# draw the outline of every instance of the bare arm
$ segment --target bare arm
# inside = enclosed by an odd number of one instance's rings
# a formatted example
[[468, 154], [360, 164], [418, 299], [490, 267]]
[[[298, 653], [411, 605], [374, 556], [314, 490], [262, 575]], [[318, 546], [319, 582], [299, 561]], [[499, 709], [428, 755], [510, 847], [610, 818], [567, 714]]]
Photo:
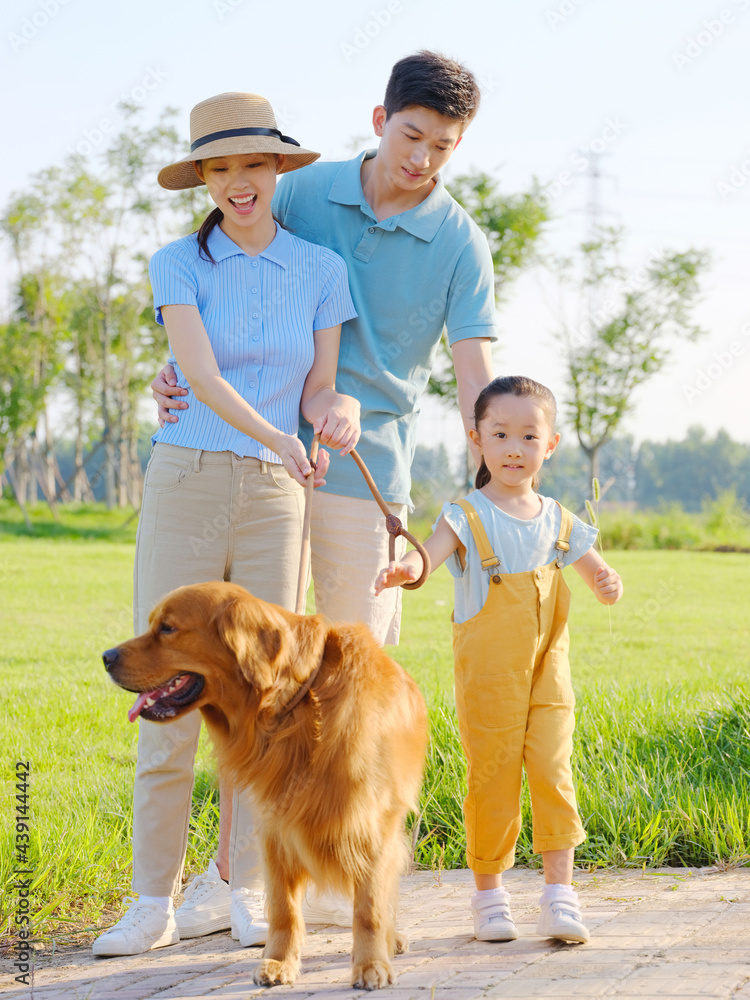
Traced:
[[360, 435], [360, 403], [354, 397], [338, 393], [335, 388], [341, 325], [314, 332], [315, 356], [313, 365], [306, 379], [302, 395], [300, 409], [302, 414], [313, 426], [314, 433], [321, 435], [321, 443], [335, 449], [341, 449], [341, 455], [348, 454], [356, 445]]
[[[375, 593], [380, 594], [384, 589], [397, 586], [416, 580], [422, 571], [422, 558], [415, 549], [406, 554], [402, 560], [390, 563], [386, 569], [381, 570], [375, 584]], [[458, 548], [463, 549], [461, 541], [442, 516], [433, 534], [423, 544], [430, 558], [431, 573], [439, 566]]]
[[493, 378], [491, 352], [491, 342], [489, 338], [472, 338], [456, 342], [452, 347], [453, 363], [457, 381], [459, 405], [467, 439], [478, 468], [480, 461], [478, 452], [471, 441], [469, 431], [474, 428], [474, 406], [479, 393]]
[[221, 375], [207, 334], [197, 307], [192, 305], [170, 305], [162, 307], [162, 315], [177, 362], [184, 373], [197, 399], [208, 406], [230, 425], [258, 441], [279, 455], [288, 473], [303, 486], [311, 468], [303, 446], [296, 436], [284, 434], [259, 415]]
[[606, 564], [601, 555], [592, 547], [579, 559], [572, 564], [581, 577], [591, 589], [600, 603], [611, 605], [616, 603], [622, 597], [623, 591], [622, 581], [618, 573]]

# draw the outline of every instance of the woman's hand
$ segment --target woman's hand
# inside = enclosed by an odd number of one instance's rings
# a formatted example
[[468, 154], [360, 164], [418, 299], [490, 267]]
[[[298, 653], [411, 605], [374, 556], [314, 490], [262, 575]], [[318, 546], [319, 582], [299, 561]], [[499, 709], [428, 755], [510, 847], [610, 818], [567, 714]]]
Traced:
[[169, 412], [170, 409], [188, 409], [189, 403], [180, 401], [179, 397], [188, 394], [188, 389], [177, 386], [177, 379], [175, 371], [171, 364], [167, 364], [157, 375], [151, 384], [152, 394], [158, 405], [157, 413], [159, 425], [163, 428], [166, 422], [178, 422], [178, 416]]
[[273, 448], [280, 457], [283, 465], [289, 475], [302, 486], [306, 486], [307, 478], [313, 470], [302, 442], [297, 436], [280, 433], [278, 441], [274, 443]]
[[313, 422], [314, 433], [320, 435], [321, 444], [340, 451], [341, 456], [347, 455], [355, 448], [361, 434], [360, 419], [360, 402], [353, 397], [337, 393], [334, 400], [327, 410]]
[[[299, 438], [293, 435], [280, 434], [279, 441], [275, 444], [273, 449], [278, 453], [288, 474], [302, 486], [306, 485], [309, 476], [313, 470], [303, 444]], [[319, 449], [314, 477], [314, 487], [325, 485], [325, 474], [329, 465], [329, 456], [327, 452]]]

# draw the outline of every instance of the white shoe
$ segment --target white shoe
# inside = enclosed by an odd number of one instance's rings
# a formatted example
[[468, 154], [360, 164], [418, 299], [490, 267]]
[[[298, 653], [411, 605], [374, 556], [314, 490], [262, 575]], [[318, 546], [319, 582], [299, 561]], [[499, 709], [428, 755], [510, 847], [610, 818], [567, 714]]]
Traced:
[[140, 954], [153, 949], [178, 943], [180, 938], [173, 911], [168, 912], [156, 903], [141, 903], [127, 896], [126, 901], [131, 904], [121, 919], [97, 938], [92, 945], [93, 954], [99, 956], [119, 956]]
[[537, 932], [541, 937], [552, 938], [571, 943], [587, 943], [590, 938], [590, 934], [583, 922], [577, 895], [572, 888], [548, 894], [544, 893], [540, 901], [541, 910], [537, 927]]
[[264, 896], [262, 892], [241, 888], [231, 892], [231, 935], [234, 940], [238, 940], [242, 947], [265, 945], [269, 927], [264, 912]]
[[211, 860], [205, 873], [197, 875], [186, 888], [182, 905], [176, 910], [175, 918], [181, 939], [203, 936], [218, 931], [228, 930], [231, 925], [230, 909], [231, 905], [231, 893], [228, 885], [222, 880], [215, 862]]
[[302, 903], [302, 916], [306, 923], [334, 925], [342, 927], [352, 927], [353, 919], [353, 900], [332, 891], [322, 892], [310, 882]]
[[518, 931], [515, 923], [512, 918], [510, 908], [510, 897], [506, 890], [501, 888], [491, 896], [478, 899], [473, 898], [471, 904], [474, 927], [474, 937], [480, 941], [508, 941], [517, 939]]

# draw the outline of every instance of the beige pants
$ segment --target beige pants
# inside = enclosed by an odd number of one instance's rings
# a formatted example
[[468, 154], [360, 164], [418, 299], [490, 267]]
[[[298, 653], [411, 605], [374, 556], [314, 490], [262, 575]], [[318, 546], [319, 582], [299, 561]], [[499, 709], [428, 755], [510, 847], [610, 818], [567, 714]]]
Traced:
[[[374, 500], [366, 500], [317, 491], [314, 495], [311, 526], [311, 561], [315, 595], [316, 611], [324, 614], [333, 621], [358, 621], [368, 625], [381, 645], [398, 643], [401, 617], [401, 588], [391, 588], [376, 597], [373, 587], [379, 571], [388, 565], [388, 535], [383, 514]], [[397, 504], [388, 504], [390, 509], [406, 528], [406, 506]], [[396, 541], [396, 558], [400, 557], [406, 549], [405, 540], [400, 536]]]
[[[260, 598], [293, 610], [299, 566], [304, 492], [281, 467], [250, 458], [239, 458], [228, 452], [207, 452], [157, 443], [148, 466], [137, 537], [134, 579], [134, 624], [136, 635], [146, 629], [151, 608], [169, 591], [180, 585], [223, 579], [238, 583]], [[161, 724], [140, 720], [134, 800], [133, 890], [148, 895], [172, 895], [180, 891], [187, 841], [193, 783], [193, 768], [201, 721], [198, 711], [171, 722]], [[230, 852], [230, 886], [251, 886], [260, 880], [260, 868], [249, 795], [235, 793]]]

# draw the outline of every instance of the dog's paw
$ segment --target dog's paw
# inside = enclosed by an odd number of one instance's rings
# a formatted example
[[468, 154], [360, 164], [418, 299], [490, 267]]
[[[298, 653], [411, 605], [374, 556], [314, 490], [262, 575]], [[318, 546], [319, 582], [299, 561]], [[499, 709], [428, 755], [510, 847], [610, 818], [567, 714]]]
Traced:
[[409, 940], [403, 932], [396, 931], [394, 937], [394, 950], [395, 954], [406, 954], [409, 950]]
[[392, 966], [387, 961], [373, 960], [353, 967], [351, 983], [353, 987], [371, 990], [382, 988], [388, 985], [392, 985], [396, 982]]
[[280, 961], [273, 959], [265, 959], [256, 966], [253, 978], [255, 983], [265, 986], [281, 984], [292, 985], [298, 977], [299, 968], [296, 963], [288, 961]]

